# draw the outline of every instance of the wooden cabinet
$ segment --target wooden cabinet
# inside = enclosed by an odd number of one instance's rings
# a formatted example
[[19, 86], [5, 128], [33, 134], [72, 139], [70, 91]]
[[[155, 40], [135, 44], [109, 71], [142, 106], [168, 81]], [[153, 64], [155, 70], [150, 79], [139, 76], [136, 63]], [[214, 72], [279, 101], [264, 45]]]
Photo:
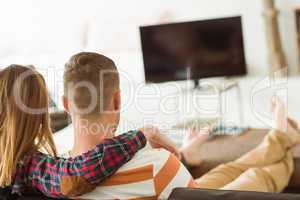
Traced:
[[[297, 32], [297, 37], [298, 53], [298, 61], [300, 64], [300, 8], [296, 8], [298, 9], [295, 9], [296, 24]], [[299, 64], [299, 69], [297, 70], [300, 70], [300, 66]]]

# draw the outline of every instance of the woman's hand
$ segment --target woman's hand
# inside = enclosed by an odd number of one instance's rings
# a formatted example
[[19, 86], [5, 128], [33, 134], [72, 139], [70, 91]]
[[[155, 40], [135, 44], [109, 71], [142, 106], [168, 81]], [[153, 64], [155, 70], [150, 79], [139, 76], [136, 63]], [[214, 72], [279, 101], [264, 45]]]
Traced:
[[141, 132], [143, 132], [147, 140], [153, 148], [162, 148], [167, 150], [172, 153], [178, 157], [178, 159], [181, 159], [181, 155], [178, 149], [172, 140], [171, 140], [166, 136], [160, 133], [159, 129], [153, 126], [147, 126], [145, 127], [140, 129]]

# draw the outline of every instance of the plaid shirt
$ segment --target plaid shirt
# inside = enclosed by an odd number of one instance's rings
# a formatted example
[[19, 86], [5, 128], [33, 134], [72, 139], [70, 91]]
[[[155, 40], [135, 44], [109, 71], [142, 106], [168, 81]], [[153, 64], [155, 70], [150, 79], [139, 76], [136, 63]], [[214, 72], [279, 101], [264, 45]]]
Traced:
[[112, 139], [107, 139], [92, 150], [80, 156], [73, 158], [66, 159], [62, 158], [56, 158], [39, 152], [26, 157], [22, 163], [18, 165], [17, 171], [14, 179], [14, 183], [12, 187], [12, 192], [20, 194], [26, 190], [26, 188], [32, 188], [44, 194], [49, 197], [60, 198], [67, 198], [61, 191], [61, 183], [62, 177], [82, 177], [91, 184], [96, 186], [107, 178], [113, 175], [118, 169], [132, 158], [138, 150], [142, 149], [146, 144], [146, 139], [143, 133], [139, 131], [130, 131], [130, 132], [123, 134]]

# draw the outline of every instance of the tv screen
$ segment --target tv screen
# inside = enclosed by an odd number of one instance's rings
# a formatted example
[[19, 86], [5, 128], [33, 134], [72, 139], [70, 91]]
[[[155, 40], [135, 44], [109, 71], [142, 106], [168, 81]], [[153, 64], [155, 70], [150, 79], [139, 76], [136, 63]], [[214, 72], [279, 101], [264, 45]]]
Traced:
[[161, 82], [181, 80], [192, 79], [196, 80], [202, 78], [211, 77], [244, 75], [247, 73], [244, 52], [242, 21], [241, 17], [226, 18], [210, 20], [179, 23], [140, 27], [141, 40], [145, 72], [146, 82]]

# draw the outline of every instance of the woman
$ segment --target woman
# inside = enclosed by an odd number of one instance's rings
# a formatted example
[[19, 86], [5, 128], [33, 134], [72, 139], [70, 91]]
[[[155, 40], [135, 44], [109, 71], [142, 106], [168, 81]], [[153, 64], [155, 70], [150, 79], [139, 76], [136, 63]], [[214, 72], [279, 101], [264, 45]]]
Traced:
[[[106, 140], [104, 144], [96, 146], [93, 150], [85, 154], [85, 161], [79, 156], [73, 159], [67, 159], [57, 158], [57, 152], [49, 125], [48, 100], [48, 95], [44, 80], [42, 76], [32, 68], [18, 65], [11, 65], [0, 72], [0, 153], [1, 157], [0, 162], [0, 187], [12, 186], [12, 192], [20, 194], [29, 190], [39, 191], [50, 197], [70, 197], [79, 195], [81, 193], [82, 181], [89, 181], [93, 183], [101, 182], [106, 178], [113, 174], [124, 164], [133, 157], [136, 152], [145, 146], [146, 140], [143, 133], [139, 131], [133, 131], [114, 138], [115, 139]], [[67, 184], [69, 178], [76, 178], [78, 183], [71, 186]]]
[[17, 65], [11, 65], [0, 72], [0, 171], [0, 187], [12, 186], [12, 193], [22, 194], [28, 190], [41, 192], [47, 196], [58, 198], [66, 198], [75, 197], [83, 194], [82, 188], [85, 187], [84, 183], [89, 183], [94, 186], [88, 188], [92, 191], [96, 186], [107, 178], [113, 175], [116, 171], [133, 157], [135, 153], [144, 147], [148, 141], [150, 145], [156, 148], [164, 148], [178, 155], [180, 155], [175, 145], [162, 135], [154, 128], [150, 129], [146, 128], [141, 131], [131, 131], [113, 138], [104, 140], [104, 142], [94, 147], [91, 151], [87, 152], [83, 155], [68, 159], [58, 158], [56, 149], [49, 124], [48, 99], [48, 94], [44, 79], [33, 67], [29, 67]]

